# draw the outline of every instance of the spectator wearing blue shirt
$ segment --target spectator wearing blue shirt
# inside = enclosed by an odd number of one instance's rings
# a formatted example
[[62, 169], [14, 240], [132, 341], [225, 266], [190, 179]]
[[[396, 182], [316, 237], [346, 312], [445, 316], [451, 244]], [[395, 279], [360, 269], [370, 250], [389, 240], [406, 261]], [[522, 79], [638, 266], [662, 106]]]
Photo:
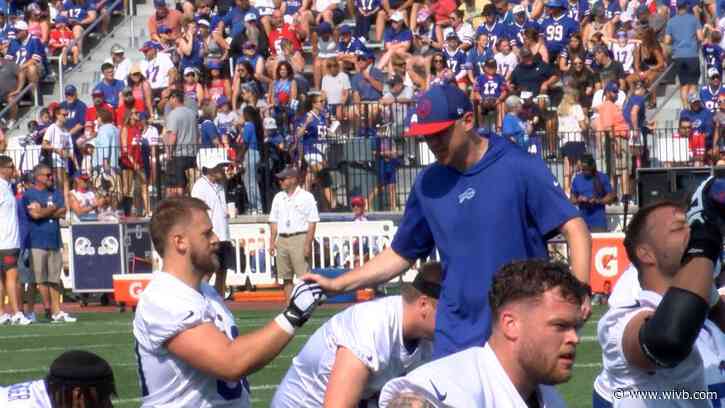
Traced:
[[[370, 261], [335, 279], [312, 274], [302, 277], [317, 282], [329, 293], [345, 292], [387, 281], [407, 271], [416, 260], [427, 257], [434, 249], [438, 250], [444, 269], [444, 276], [436, 318], [433, 358], [439, 358], [473, 346], [485, 343], [491, 332], [491, 315], [487, 296], [495, 273], [502, 266], [514, 260], [547, 257], [546, 240], [562, 231], [571, 251], [570, 262], [573, 272], [581, 282], [588, 282], [591, 244], [588, 228], [576, 209], [566, 197], [544, 162], [527, 154], [501, 137], [483, 138], [476, 133], [471, 101], [465, 93], [452, 84], [434, 85], [419, 99], [407, 136], [423, 137], [437, 161], [419, 172], [407, 201], [405, 211], [391, 245]], [[582, 315], [585, 319], [591, 311], [590, 301], [584, 301]]]
[[348, 25], [342, 25], [339, 29], [340, 40], [338, 43], [338, 49], [337, 60], [347, 65], [345, 68], [356, 65], [357, 57], [360, 53], [371, 53], [364, 44], [363, 44], [359, 38], [353, 37], [353, 29]]
[[634, 148], [641, 146], [643, 142], [643, 132], [646, 125], [646, 121], [645, 114], [646, 110], [645, 103], [646, 103], [645, 96], [646, 90], [642, 81], [638, 81], [635, 85], [632, 95], [627, 99], [623, 107], [623, 116], [630, 129], [630, 146]]
[[689, 109], [683, 109], [680, 113], [680, 119], [688, 119], [692, 125], [692, 133], [690, 136], [690, 147], [694, 162], [701, 166], [705, 156], [713, 147], [714, 125], [714, 116], [709, 110], [705, 108], [700, 98], [699, 92], [694, 92], [688, 96]]
[[477, 36], [475, 46], [468, 51], [466, 57], [466, 62], [464, 66], [467, 70], [470, 83], [475, 84], [476, 80], [484, 71], [484, 64], [489, 60], [494, 58], [494, 54], [488, 46], [487, 36], [485, 34]]
[[718, 109], [718, 105], [719, 95], [725, 92], [725, 90], [722, 86], [720, 72], [714, 67], [707, 70], [708, 78], [708, 84], [700, 88], [700, 97], [706, 108], [714, 114]]
[[81, 37], [84, 29], [95, 21], [97, 17], [97, 13], [91, 2], [87, 4], [86, 0], [66, 0], [63, 4], [63, 13], [69, 19], [68, 23], [72, 30], [74, 35], [78, 42], [77, 44], [79, 49], [83, 51], [82, 41], [83, 41]]
[[103, 171], [109, 174], [119, 174], [120, 170], [119, 166], [120, 134], [120, 130], [115, 126], [113, 112], [105, 109], [100, 109], [97, 113], [101, 123], [97, 131], [97, 136], [92, 141], [95, 148], [93, 160], [94, 171]]
[[374, 66], [374, 54], [365, 52], [358, 55], [356, 64], [357, 72], [351, 79], [351, 87], [353, 91], [353, 101], [356, 107], [353, 111], [353, 118], [359, 126], [359, 119], [362, 114], [361, 109], [368, 109], [367, 113], [368, 123], [357, 127], [363, 132], [371, 132], [377, 116], [379, 109], [378, 105], [361, 105], [361, 102], [377, 102], [381, 99], [384, 86], [385, 74]]
[[51, 170], [46, 164], [39, 164], [34, 168], [33, 173], [35, 180], [34, 186], [26, 190], [22, 200], [22, 206], [26, 209], [30, 219], [29, 247], [31, 252], [30, 260], [32, 281], [28, 295], [29, 307], [33, 310], [36, 287], [40, 292], [47, 317], [53, 322], [75, 322], [76, 320], [60, 309], [60, 280], [63, 267], [63, 261], [61, 251], [60, 220], [65, 217], [66, 210], [63, 194], [55, 189]]
[[697, 87], [700, 75], [699, 52], [699, 45], [703, 40], [703, 34], [700, 22], [691, 12], [688, 0], [677, 0], [677, 15], [670, 19], [667, 23], [666, 27], [665, 44], [672, 44], [672, 55], [671, 55], [680, 84], [680, 98], [683, 107], [687, 106], [687, 99], [690, 94], [697, 91]]
[[242, 130], [243, 152], [245, 171], [244, 182], [247, 189], [249, 208], [254, 214], [262, 214], [262, 198], [257, 178], [257, 168], [261, 158], [259, 149], [263, 138], [263, 133], [262, 124], [259, 112], [255, 107], [247, 106], [242, 110], [244, 124]]
[[536, 22], [529, 19], [526, 9], [523, 5], [517, 5], [512, 10], [514, 17], [513, 21], [507, 27], [509, 31], [508, 37], [514, 41], [514, 45], [518, 48], [524, 47], [524, 31], [531, 28], [539, 32], [540, 28]]
[[247, 15], [251, 13], [254, 17], [254, 21], [259, 20], [259, 12], [255, 7], [251, 6], [249, 0], [235, 0], [235, 6], [230, 9], [220, 22], [222, 33], [227, 27], [229, 30], [229, 36], [234, 39], [238, 37], [244, 33], [250, 41], [252, 41], [256, 43], [259, 36], [259, 31], [256, 25], [247, 24]]
[[373, 23], [376, 19], [381, 18], [381, 24], [384, 24], [384, 13], [381, 13], [382, 9], [382, 5], [380, 0], [354, 0], [355, 34], [354, 32], [356, 38], [367, 38]]
[[125, 87], [125, 83], [122, 81], [114, 78], [114, 67], [112, 63], [104, 63], [101, 67], [103, 78], [94, 88], [94, 90], [100, 90], [103, 94], [103, 100], [116, 109], [119, 105], [119, 96], [121, 92]]
[[590, 5], [588, 0], [569, 0], [567, 6], [567, 16], [578, 22], [583, 26], [583, 24], [590, 16], [591, 11], [590, 9]]
[[496, 45], [499, 38], [508, 37], [511, 31], [507, 26], [497, 20], [496, 7], [492, 4], [487, 4], [483, 9], [484, 23], [478, 27], [475, 34], [476, 36], [484, 34], [488, 37], [490, 48], [494, 48]]
[[17, 20], [14, 25], [15, 34], [16, 38], [10, 42], [7, 54], [15, 57], [15, 62], [22, 71], [28, 81], [37, 84], [40, 78], [44, 77], [47, 70], [47, 60], [45, 51], [45, 47], [37, 37], [33, 36], [28, 33], [28, 26], [26, 22], [22, 20]]
[[548, 0], [545, 6], [550, 16], [544, 20], [540, 28], [541, 32], [544, 36], [544, 40], [548, 55], [553, 58], [558, 55], [565, 49], [571, 35], [579, 31], [579, 23], [565, 14], [565, 5], [563, 0]]
[[[404, 24], [404, 16], [402, 12], [396, 11], [390, 18], [391, 23], [389, 27], [385, 28], [384, 35], [384, 52], [378, 63], [379, 68], [388, 68], [389, 63], [393, 55], [407, 55], [411, 48], [413, 37], [411, 31]], [[391, 71], [393, 67], [389, 67]]]
[[65, 127], [70, 133], [74, 143], [74, 146], [77, 140], [82, 134], [84, 129], [86, 113], [87, 108], [84, 102], [80, 101], [77, 95], [77, 90], [75, 86], [71, 84], [66, 86], [64, 92], [66, 100], [60, 103], [60, 107], [67, 110], [68, 114], [65, 123]]
[[581, 162], [581, 171], [574, 178], [572, 184], [571, 198], [572, 202], [578, 206], [581, 215], [589, 228], [591, 232], [604, 232], [608, 231], [605, 206], [613, 203], [616, 199], [616, 195], [612, 188], [609, 177], [605, 174], [597, 170], [594, 158], [590, 155], [583, 155]]
[[201, 148], [208, 148], [220, 146], [221, 142], [219, 129], [214, 122], [214, 118], [216, 117], [216, 111], [213, 104], [205, 104], [201, 110], [202, 111], [201, 122], [199, 125]]
[[503, 119], [501, 132], [503, 136], [519, 146], [528, 153], [537, 157], [541, 158], [541, 144], [539, 138], [532, 136], [532, 126], [522, 119], [522, 102], [519, 97], [515, 95], [511, 95], [506, 99], [505, 104], [506, 113]]

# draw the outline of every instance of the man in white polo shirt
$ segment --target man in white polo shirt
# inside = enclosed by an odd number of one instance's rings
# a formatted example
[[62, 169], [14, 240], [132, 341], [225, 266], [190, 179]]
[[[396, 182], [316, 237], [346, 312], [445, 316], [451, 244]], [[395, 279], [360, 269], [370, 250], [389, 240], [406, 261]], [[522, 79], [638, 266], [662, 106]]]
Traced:
[[4, 296], [2, 290], [3, 286], [8, 297], [11, 314], [6, 313], [0, 314], [0, 325], [8, 322], [12, 324], [25, 325], [32, 323], [20, 312], [18, 297], [19, 293], [18, 284], [17, 263], [20, 245], [19, 232], [19, 225], [17, 215], [17, 202], [9, 182], [15, 173], [15, 168], [11, 158], [1, 154], [0, 159], [0, 220], [3, 220], [0, 224], [0, 278], [0, 307]]
[[280, 180], [282, 191], [276, 194], [273, 200], [269, 218], [271, 235], [269, 252], [272, 256], [276, 256], [277, 276], [283, 280], [285, 296], [289, 299], [294, 275], [300, 277], [310, 271], [309, 261], [312, 253], [312, 244], [319, 216], [316, 202], [312, 194], [302, 189], [299, 185], [299, 171], [293, 167], [288, 167], [275, 176]]
[[230, 264], [234, 267], [234, 248], [230, 240], [229, 221], [224, 185], [226, 177], [225, 172], [225, 167], [229, 162], [219, 157], [209, 157], [201, 162], [203, 176], [198, 179], [193, 186], [190, 196], [202, 200], [209, 208], [208, 213], [211, 220], [214, 232], [220, 240], [218, 254], [220, 262], [220, 267], [216, 274], [214, 287], [222, 298], [224, 298], [225, 290], [226, 271]]

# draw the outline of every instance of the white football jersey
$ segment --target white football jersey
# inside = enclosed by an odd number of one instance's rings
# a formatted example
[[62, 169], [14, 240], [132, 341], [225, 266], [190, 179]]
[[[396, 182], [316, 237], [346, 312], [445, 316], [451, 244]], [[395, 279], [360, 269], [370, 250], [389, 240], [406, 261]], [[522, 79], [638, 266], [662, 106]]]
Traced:
[[5, 408], [53, 408], [47, 392], [44, 380], [35, 380], [11, 385], [7, 387], [0, 387], [0, 407]]
[[689, 356], [674, 368], [660, 368], [650, 371], [642, 370], [629, 364], [624, 356], [622, 348], [622, 340], [625, 328], [632, 318], [643, 311], [648, 310], [655, 311], [663, 296], [651, 291], [643, 290], [638, 297], [638, 303], [624, 307], [610, 308], [600, 320], [598, 324], [598, 338], [603, 354], [603, 369], [594, 382], [594, 390], [604, 399], [612, 403], [614, 407], [711, 407], [710, 402], [706, 400], [667, 398], [664, 394], [657, 396], [661, 399], [644, 399], [639, 395], [634, 395], [629, 391], [621, 394], [621, 390], [650, 391], [684, 390], [690, 393], [707, 391], [702, 356], [696, 347]]
[[507, 79], [508, 79], [511, 74], [516, 67], [518, 63], [517, 56], [513, 53], [509, 53], [507, 56], [502, 53], [497, 53], [493, 56], [497, 64], [497, 73]]
[[133, 325], [142, 394], [142, 407], [250, 407], [249, 390], [246, 378], [239, 382], [230, 383], [212, 377], [196, 369], [172, 354], [165, 347], [166, 342], [182, 331], [210, 322], [226, 334], [232, 340], [239, 334], [232, 315], [214, 290], [205, 283], [201, 284], [201, 293], [188, 286], [177, 278], [165, 272], [157, 272], [141, 296], [136, 312]]
[[619, 307], [630, 306], [636, 304], [638, 296], [642, 289], [638, 279], [638, 271], [631, 263], [628, 267], [617, 280], [608, 299], [608, 305], [610, 309]]
[[[400, 393], [411, 391], [424, 395], [435, 407], [518, 408], [528, 408], [526, 404], [504, 370], [488, 342], [484, 347], [473, 347], [423, 365], [404, 377], [393, 379], [384, 386], [380, 396], [379, 407], [384, 408]], [[565, 403], [553, 386], [539, 385], [536, 391], [540, 408], [565, 407]]]
[[708, 391], [717, 392], [717, 398], [711, 400], [714, 408], [719, 408], [725, 406], [725, 335], [716, 324], [707, 319], [696, 341], [696, 346], [703, 360], [705, 373], [705, 380]]
[[610, 46], [614, 59], [622, 64], [625, 73], [632, 73], [633, 71], [634, 52], [636, 47], [634, 43], [628, 43], [621, 47], [617, 42], [613, 42]]
[[370, 376], [361, 396], [362, 401], [375, 397], [388, 380], [403, 375], [429, 360], [431, 355], [432, 343], [426, 340], [419, 340], [417, 346], [410, 352], [404, 343], [402, 330], [403, 312], [403, 301], [401, 296], [390, 296], [352, 306], [334, 316], [314, 333], [297, 356], [293, 359], [292, 364], [277, 390], [271, 406], [275, 408], [310, 407], [323, 405], [325, 393], [338, 347], [346, 347], [370, 370]]
[[157, 56], [152, 61], [144, 60], [140, 62], [140, 66], [141, 70], [148, 81], [152, 89], [159, 89], [168, 87], [168, 73], [170, 69], [175, 68], [174, 64], [168, 54], [161, 52], [157, 52]]

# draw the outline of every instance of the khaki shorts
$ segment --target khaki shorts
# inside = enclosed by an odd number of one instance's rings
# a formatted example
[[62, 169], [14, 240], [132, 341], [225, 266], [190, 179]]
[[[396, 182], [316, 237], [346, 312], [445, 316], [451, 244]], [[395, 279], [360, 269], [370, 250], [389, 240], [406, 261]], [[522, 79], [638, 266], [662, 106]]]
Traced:
[[34, 281], [28, 283], [60, 283], [60, 279], [63, 266], [62, 254], [60, 250], [51, 250], [31, 248], [30, 263], [30, 268], [32, 272], [31, 277]]
[[306, 233], [303, 233], [289, 237], [283, 237], [279, 236], [276, 243], [277, 251], [276, 259], [277, 273], [278, 278], [285, 280], [292, 280], [294, 276], [300, 277], [310, 271], [309, 263], [304, 254], [304, 248]]

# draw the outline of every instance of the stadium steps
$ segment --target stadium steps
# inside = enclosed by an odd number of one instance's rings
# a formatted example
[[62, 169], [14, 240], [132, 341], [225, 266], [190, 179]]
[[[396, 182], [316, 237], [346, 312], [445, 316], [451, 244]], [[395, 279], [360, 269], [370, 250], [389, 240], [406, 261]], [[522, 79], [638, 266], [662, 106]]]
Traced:
[[[78, 97], [89, 106], [92, 105], [91, 92], [96, 83], [100, 81], [100, 66], [110, 55], [110, 48], [116, 43], [126, 48], [126, 56], [134, 61], [139, 61], [144, 57], [138, 49], [143, 42], [148, 36], [146, 32], [146, 20], [154, 11], [153, 4], [148, 0], [134, 0], [137, 12], [134, 23], [134, 30], [131, 29], [131, 19], [122, 20], [123, 16], [115, 17], [111, 30], [108, 35], [95, 38], [86, 37], [85, 54], [78, 65], [63, 75], [63, 86], [74, 84], [78, 90]], [[17, 147], [17, 137], [26, 135], [27, 123], [35, 118], [39, 110], [53, 101], [62, 101], [64, 97], [57, 73], [58, 65], [57, 61], [50, 61], [51, 68], [55, 75], [54, 81], [40, 81], [40, 92], [42, 96], [42, 102], [40, 107], [31, 107], [25, 115], [19, 115], [17, 125], [8, 134], [10, 148]]]

